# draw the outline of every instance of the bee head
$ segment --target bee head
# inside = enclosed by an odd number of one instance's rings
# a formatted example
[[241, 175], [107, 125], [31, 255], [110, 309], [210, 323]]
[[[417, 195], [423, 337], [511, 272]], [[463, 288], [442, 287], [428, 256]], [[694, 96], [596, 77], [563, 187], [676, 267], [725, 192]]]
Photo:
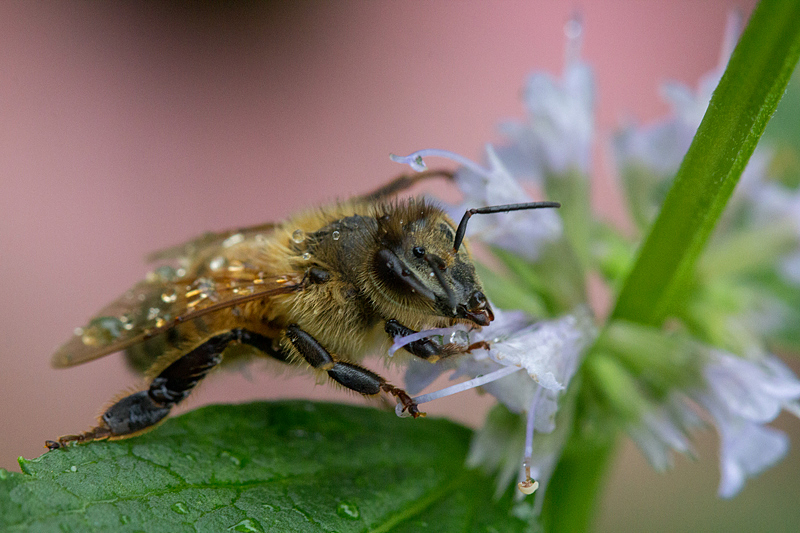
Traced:
[[[466, 246], [454, 249], [456, 234], [453, 221], [438, 207], [417, 198], [404, 202], [390, 205], [377, 217], [379, 246], [372, 259], [373, 282], [380, 297], [391, 310], [392, 315], [409, 324], [416, 322], [421, 312], [429, 318], [451, 319], [440, 323], [462, 321], [481, 326], [487, 326], [494, 318], [491, 307], [485, 296]], [[402, 318], [404, 313], [409, 317]]]

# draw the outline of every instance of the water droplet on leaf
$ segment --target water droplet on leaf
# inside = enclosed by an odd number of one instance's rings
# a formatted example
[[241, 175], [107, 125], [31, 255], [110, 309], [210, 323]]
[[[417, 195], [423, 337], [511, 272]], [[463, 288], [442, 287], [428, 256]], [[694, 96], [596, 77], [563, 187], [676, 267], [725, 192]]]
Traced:
[[237, 466], [241, 466], [242, 462], [242, 460], [229, 452], [225, 451], [220, 452], [220, 457], [225, 458], [226, 458], [233, 464]]
[[229, 530], [247, 533], [262, 533], [264, 531], [258, 523], [250, 519], [245, 519], [227, 529]]
[[175, 502], [171, 507], [171, 509], [175, 512], [179, 514], [187, 514], [188, 510], [183, 502]]
[[340, 517], [347, 518], [353, 520], [357, 520], [360, 516], [360, 512], [358, 508], [355, 504], [343, 502], [340, 502], [337, 507], [336, 512]]

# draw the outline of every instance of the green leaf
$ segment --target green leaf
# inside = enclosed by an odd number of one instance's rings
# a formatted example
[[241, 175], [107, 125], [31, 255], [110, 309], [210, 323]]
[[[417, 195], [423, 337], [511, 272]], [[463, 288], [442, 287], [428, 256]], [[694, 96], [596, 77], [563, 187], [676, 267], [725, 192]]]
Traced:
[[400, 420], [392, 413], [368, 408], [298, 401], [208, 406], [169, 420], [151, 433], [122, 441], [92, 443], [49, 452], [34, 460], [20, 460], [24, 475], [0, 471], [0, 531], [216, 531], [312, 531], [487, 531], [525, 531], [529, 524], [510, 515], [514, 508], [510, 495], [499, 501], [492, 501], [493, 481], [480, 473], [463, 467], [472, 431], [443, 419]]
[[658, 217], [618, 298], [612, 317], [656, 325], [660, 324], [683, 294], [693, 274], [694, 266], [769, 119], [774, 112], [800, 55], [800, 3], [796, 0], [764, 0], [757, 7], [734, 52], [695, 137], [683, 161]]

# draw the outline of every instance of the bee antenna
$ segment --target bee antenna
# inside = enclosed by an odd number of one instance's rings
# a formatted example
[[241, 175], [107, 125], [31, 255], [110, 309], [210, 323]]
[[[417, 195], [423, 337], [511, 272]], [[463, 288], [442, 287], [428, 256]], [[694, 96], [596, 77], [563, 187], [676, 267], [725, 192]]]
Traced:
[[425, 254], [424, 259], [432, 269], [434, 275], [439, 283], [445, 291], [448, 299], [448, 303], [455, 313], [457, 306], [457, 301], [452, 289], [446, 282], [442, 273], [446, 268], [444, 261], [439, 256], [431, 254]]
[[467, 223], [473, 214], [486, 214], [524, 210], [542, 208], [558, 208], [562, 205], [558, 202], [546, 201], [535, 202], [501, 205], [467, 209], [459, 224], [454, 240], [453, 251], [457, 253], [462, 243], [465, 236]]

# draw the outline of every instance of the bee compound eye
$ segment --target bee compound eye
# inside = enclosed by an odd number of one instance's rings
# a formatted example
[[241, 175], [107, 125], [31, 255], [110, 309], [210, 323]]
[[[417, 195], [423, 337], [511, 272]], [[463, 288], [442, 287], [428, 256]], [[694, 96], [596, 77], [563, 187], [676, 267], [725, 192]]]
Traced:
[[417, 246], [412, 249], [412, 253], [418, 258], [422, 258], [426, 255], [426, 251], [424, 247]]

